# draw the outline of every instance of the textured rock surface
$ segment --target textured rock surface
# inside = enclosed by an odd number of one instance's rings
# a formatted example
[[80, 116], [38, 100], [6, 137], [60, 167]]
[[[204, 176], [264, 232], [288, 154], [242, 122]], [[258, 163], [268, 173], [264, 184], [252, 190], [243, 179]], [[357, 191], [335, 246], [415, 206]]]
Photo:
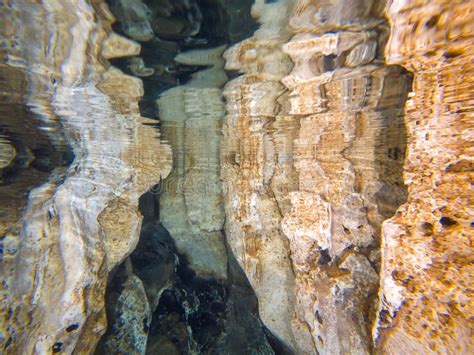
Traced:
[[226, 82], [227, 78], [223, 69], [224, 62], [222, 58], [223, 46], [215, 49], [190, 51], [179, 54], [176, 58], [177, 63], [213, 67], [195, 73], [187, 84], [163, 92], [157, 101], [164, 139], [170, 144], [173, 150], [173, 169], [168, 178], [163, 181], [160, 198], [160, 220], [175, 240], [178, 250], [189, 258], [192, 268], [201, 276], [213, 276], [219, 279], [225, 279], [227, 271], [227, 255], [222, 230], [224, 222], [224, 212], [222, 208], [222, 192], [220, 180], [220, 162], [219, 155], [222, 119], [225, 113], [225, 108], [220, 87]]
[[131, 262], [128, 258], [117, 272], [121, 275], [114, 274], [114, 280], [115, 284], [108, 284], [109, 291], [106, 298], [107, 306], [107, 312], [108, 330], [103, 339], [96, 350], [95, 354], [118, 354], [122, 353], [131, 354], [145, 354], [148, 336], [148, 331], [151, 320], [151, 312], [143, 282], [140, 278], [133, 274]]
[[290, 114], [300, 122], [299, 134], [294, 143], [294, 164], [298, 173], [298, 191], [290, 192], [291, 210], [282, 219], [282, 229], [290, 241], [291, 257], [296, 278], [297, 317], [310, 327], [316, 349], [320, 354], [349, 353], [364, 354], [372, 351], [371, 327], [374, 317], [378, 284], [380, 231], [383, 220], [391, 216], [406, 197], [401, 175], [405, 147], [405, 131], [401, 114], [410, 82], [401, 68], [384, 66], [383, 53], [387, 30], [383, 17], [383, 9], [378, 2], [357, 1], [348, 6], [342, 0], [328, 3], [313, 1], [301, 1], [295, 6], [289, 22], [290, 29], [297, 34], [283, 47], [295, 63], [294, 70], [282, 80], [290, 91]]
[[[392, 215], [406, 197], [401, 175], [405, 146], [405, 132], [401, 114], [410, 79], [401, 68], [384, 66], [383, 53], [387, 32], [381, 4], [363, 0], [345, 7], [343, 2], [297, 1], [292, 8], [284, 2], [269, 4], [257, 1], [252, 11], [263, 24], [252, 39], [241, 42], [226, 52], [227, 68], [246, 73], [226, 86], [228, 115], [226, 119], [222, 152], [224, 189], [226, 202], [226, 230], [229, 243], [255, 289], [260, 302], [260, 315], [267, 326], [300, 353], [366, 353], [372, 350], [371, 326], [374, 319], [380, 262], [379, 245], [381, 222]], [[295, 64], [293, 70], [286, 57], [287, 53]]]
[[[97, 352], [158, 353], [212, 352], [272, 354], [256, 311], [270, 331], [266, 335], [278, 353], [316, 354], [419, 353], [473, 354], [472, 244], [473, 64], [473, 1], [280, 0], [256, 0], [251, 13], [261, 25], [252, 37], [233, 46], [225, 52], [226, 68], [243, 74], [225, 86], [227, 112], [221, 138], [221, 121], [225, 114], [221, 88], [227, 79], [223, 69], [222, 48], [180, 53], [181, 48], [212, 47], [241, 37], [251, 25], [239, 11], [248, 7], [248, 0], [110, 0], [121, 36], [111, 30], [112, 17], [102, 0], [14, 0], [1, 3], [0, 47], [2, 88], [0, 106], [0, 247], [2, 282], [0, 286], [0, 347], [4, 353], [92, 353], [105, 328], [104, 293], [109, 273], [116, 271], [110, 285], [109, 330]], [[140, 76], [151, 87], [141, 105], [147, 115], [154, 118], [156, 95], [185, 80], [194, 72], [189, 83], [164, 92], [158, 102], [165, 137], [174, 148], [174, 172], [161, 183], [161, 210], [150, 213], [136, 252], [123, 264], [136, 245], [142, 218], [137, 208], [139, 196], [167, 175], [171, 167], [171, 150], [160, 144], [154, 122], [140, 117], [137, 102], [144, 93]], [[227, 242], [258, 296], [258, 305], [226, 246], [223, 231], [224, 218]], [[131, 77], [108, 64], [108, 59], [136, 77]], [[212, 40], [206, 39], [220, 26], [226, 29]], [[169, 229], [182, 256], [157, 218]], [[413, 88], [404, 105], [413, 75]], [[199, 10], [205, 3], [209, 12]]]
[[[246, 273], [259, 301], [259, 310], [262, 321], [277, 336], [293, 348], [302, 348], [295, 343], [308, 334], [304, 326], [294, 332], [292, 321], [294, 310], [293, 276], [287, 240], [279, 228], [282, 215], [288, 208], [288, 200], [283, 189], [293, 188], [295, 175], [292, 166], [292, 141], [297, 129], [285, 114], [276, 117], [279, 112], [277, 100], [286, 90], [279, 80], [291, 70], [291, 63], [280, 47], [291, 37], [285, 29], [290, 6], [285, 1], [271, 4], [259, 1], [253, 7], [252, 12], [262, 25], [254, 36], [226, 50], [226, 70], [238, 70], [245, 74], [228, 83], [224, 91], [227, 101], [227, 114], [223, 128], [222, 159], [222, 171], [226, 216], [226, 238], [236, 258]], [[273, 190], [272, 183], [279, 185]], [[272, 135], [274, 125], [276, 133]]]
[[[91, 352], [105, 328], [104, 295], [108, 272], [131, 252], [137, 241], [141, 218], [137, 208], [139, 196], [168, 173], [170, 166], [170, 150], [156, 139], [157, 131], [141, 123], [147, 122], [139, 115], [137, 102], [143, 93], [141, 82], [101, 63], [107, 63], [101, 56], [103, 42], [110, 38], [112, 17], [102, 2], [49, 0], [41, 2], [12, 2], [0, 9], [7, 20], [2, 26], [3, 36], [16, 44], [6, 48], [5, 61], [11, 67], [19, 68], [27, 76], [29, 92], [26, 104], [39, 119], [50, 127], [50, 132], [59, 128], [75, 156], [73, 163], [67, 169], [56, 169], [49, 174], [48, 181], [30, 192], [27, 207], [18, 223], [10, 227], [3, 239], [1, 306], [2, 319], [0, 345], [6, 353]], [[125, 41], [125, 54], [136, 51], [137, 45]], [[119, 49], [115, 49], [115, 55], [122, 55]]]
[[387, 47], [387, 62], [404, 66], [414, 74], [413, 91], [406, 106], [406, 123], [408, 136], [407, 157], [404, 169], [404, 178], [409, 190], [408, 200], [383, 227], [381, 286], [380, 295], [382, 301], [376, 333], [379, 337], [379, 345], [386, 354], [417, 353], [468, 354], [474, 351], [472, 332], [473, 307], [472, 278], [474, 274], [472, 263], [473, 251], [473, 195], [472, 191], [473, 169], [473, 142], [474, 117], [472, 104], [474, 97], [473, 37], [474, 31], [474, 5], [472, 1], [420, 1], [414, 2], [394, 1], [388, 9], [393, 32]]
[[6, 138], [2, 137], [0, 137], [0, 169], [4, 169], [4, 168], [9, 166], [15, 157], [16, 155], [16, 151], [14, 147], [10, 141]]

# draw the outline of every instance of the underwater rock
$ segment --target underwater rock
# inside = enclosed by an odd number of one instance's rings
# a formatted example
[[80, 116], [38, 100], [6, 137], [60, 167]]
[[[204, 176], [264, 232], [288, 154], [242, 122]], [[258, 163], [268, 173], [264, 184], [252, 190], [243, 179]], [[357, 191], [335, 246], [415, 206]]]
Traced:
[[[106, 327], [106, 308], [110, 329], [97, 349], [98, 353], [336, 354], [473, 353], [472, 251], [473, 61], [473, 1], [256, 0], [251, 12], [261, 25], [250, 39], [242, 39], [253, 25], [248, 19], [249, 0], [110, 0], [113, 16], [103, 0], [11, 0], [1, 4], [0, 49], [2, 90], [0, 106], [0, 253], [1, 261], [0, 306], [0, 349], [4, 354], [93, 353]], [[146, 212], [147, 223], [142, 228], [138, 197], [160, 182], [160, 209]], [[220, 43], [242, 40], [225, 52], [226, 67], [235, 78], [222, 89], [227, 79]], [[156, 120], [154, 101], [158, 101], [160, 123]], [[173, 145], [173, 155], [160, 138]], [[108, 282], [110, 299], [103, 300]], [[149, 201], [155, 209], [156, 196]], [[160, 124], [164, 137], [155, 128]]]
[[474, 270], [471, 262], [473, 254], [473, 195], [472, 191], [474, 115], [472, 105], [474, 97], [473, 67], [474, 5], [472, 1], [442, 1], [392, 2], [387, 11], [392, 31], [387, 47], [387, 63], [405, 66], [414, 76], [413, 88], [405, 107], [408, 142], [403, 176], [409, 192], [408, 201], [399, 208], [396, 214], [383, 224], [381, 284], [379, 317], [374, 332], [379, 347], [385, 354], [423, 353], [469, 354], [474, 351], [472, 332], [474, 309], [472, 290], [472, 277]]
[[137, 43], [129, 39], [112, 32], [104, 42], [103, 42], [101, 55], [106, 59], [110, 59], [124, 57], [128, 57], [135, 56], [140, 54], [141, 46]]
[[222, 57], [223, 47], [213, 49], [189, 51], [179, 54], [175, 59], [178, 63], [212, 67], [193, 74], [191, 80], [186, 84], [163, 92], [157, 102], [164, 140], [168, 141], [173, 150], [173, 169], [168, 178], [163, 182], [160, 200], [160, 219], [165, 228], [169, 231], [175, 242], [179, 251], [188, 257], [192, 268], [201, 276], [211, 276], [225, 280], [227, 271], [227, 256], [222, 229], [224, 221], [224, 213], [222, 209], [222, 193], [220, 181], [220, 163], [219, 158], [221, 121], [225, 113], [225, 109], [220, 88], [227, 79], [223, 69], [224, 63]]
[[148, 338], [147, 354], [155, 354], [167, 351], [172, 354], [195, 353], [237, 354], [246, 353], [275, 354], [269, 344], [258, 316], [256, 298], [242, 271], [230, 255], [227, 281], [222, 282], [209, 277], [205, 279], [200, 277], [191, 269], [186, 257], [178, 253], [169, 234], [164, 227], [154, 222], [144, 225], [138, 248], [132, 254], [131, 259], [136, 274], [143, 278], [149, 300], [160, 300], [154, 310]]
[[120, 29], [129, 37], [135, 40], [144, 42], [152, 40], [154, 37], [154, 33], [151, 26], [150, 21], [151, 10], [147, 6], [142, 0], [110, 0], [110, 7], [120, 24]]
[[[279, 340], [271, 345], [258, 314], [258, 301], [244, 273], [233, 256], [229, 254], [228, 275], [228, 285], [227, 290], [228, 296], [225, 305], [224, 317], [225, 321], [224, 331], [219, 336], [213, 348], [215, 354], [256, 354], [269, 355], [278, 353], [273, 345], [280, 344]], [[216, 309], [216, 305], [212, 308]]]
[[301, 32], [308, 33], [325, 33], [325, 32], [346, 30], [351, 31], [360, 31], [369, 28], [373, 28], [384, 21], [380, 16], [383, 12], [386, 1], [368, 0], [350, 0], [350, 2], [343, 0], [319, 1], [321, 0], [297, 0], [293, 12], [290, 17], [289, 22], [290, 31], [297, 33]]
[[[264, 25], [252, 37], [226, 51], [226, 68], [240, 71], [246, 74], [228, 83], [225, 90], [228, 111], [224, 131], [222, 175], [226, 202], [226, 233], [231, 247], [246, 273], [260, 301], [260, 314], [267, 327], [299, 352], [309, 353], [370, 352], [372, 348], [370, 328], [375, 316], [380, 252], [378, 248], [382, 221], [393, 214], [406, 197], [401, 176], [405, 143], [402, 111], [410, 79], [400, 67], [384, 67], [382, 51], [387, 32], [381, 8], [367, 1], [357, 9], [343, 9], [343, 2], [323, 3], [312, 1], [297, 1], [293, 8], [285, 8], [285, 2], [270, 4], [257, 1], [252, 11]], [[313, 22], [322, 14], [326, 14], [329, 22], [319, 26]], [[276, 325], [277, 314], [285, 326], [291, 325], [290, 331]], [[290, 56], [295, 66], [285, 65], [285, 53]], [[275, 9], [284, 9], [279, 23]], [[291, 267], [296, 276], [295, 280], [286, 273]], [[286, 20], [293, 35], [285, 30]], [[264, 287], [272, 284], [272, 291]], [[275, 280], [278, 276], [288, 281]]]
[[121, 275], [114, 275], [114, 282], [108, 286], [108, 294], [106, 300], [108, 306], [107, 311], [108, 330], [103, 339], [104, 341], [99, 344], [96, 354], [117, 354], [121, 353], [132, 354], [145, 354], [149, 328], [151, 320], [151, 311], [142, 281], [133, 273], [131, 261], [127, 259], [117, 272]]
[[[291, 151], [297, 127], [289, 120], [285, 102], [285, 88], [279, 81], [291, 71], [291, 60], [282, 52], [281, 45], [289, 40], [290, 34], [285, 30], [290, 10], [289, 4], [285, 1], [269, 4], [258, 0], [251, 10], [261, 24], [254, 36], [231, 47], [225, 53], [226, 69], [238, 71], [245, 74], [227, 83], [225, 90], [227, 113], [224, 123], [221, 159], [222, 163], [221, 177], [223, 184], [226, 218], [226, 238], [238, 262], [245, 272], [259, 300], [259, 313], [264, 324], [273, 334], [298, 352], [311, 352], [313, 348], [312, 341], [305, 325], [293, 322], [295, 309], [294, 281], [287, 239], [281, 231], [280, 223], [283, 213], [288, 209], [289, 203], [285, 189], [291, 189], [296, 187]], [[280, 112], [280, 105], [284, 106]]]
[[200, 30], [203, 17], [200, 8], [195, 0], [159, 0], [157, 1], [148, 1], [149, 6], [153, 15], [153, 19], [151, 23], [154, 32], [158, 37], [166, 39], [184, 39], [196, 35]]
[[145, 67], [145, 64], [143, 58], [139, 57], [132, 57], [134, 58], [130, 58], [128, 67], [133, 74], [134, 76], [141, 77], [147, 77], [152, 75], [156, 72], [153, 68], [149, 68]]
[[110, 67], [102, 56], [102, 44], [110, 35], [113, 18], [103, 3], [94, 3], [93, 7], [89, 1], [44, 1], [37, 3], [12, 2], [0, 10], [10, 20], [1, 29], [16, 34], [18, 45], [9, 52], [7, 65], [14, 65], [27, 75], [30, 90], [25, 103], [42, 122], [60, 130], [74, 153], [74, 162], [66, 169], [54, 169], [46, 181], [29, 192], [27, 205], [16, 225], [3, 236], [1, 304], [2, 321], [1, 325], [0, 346], [5, 353], [91, 353], [105, 330], [104, 296], [108, 273], [130, 253], [137, 243], [141, 219], [137, 206], [139, 196], [168, 173], [170, 166], [171, 151], [156, 139], [157, 130], [144, 124], [148, 122], [139, 115], [137, 101], [144, 92], [140, 81]]
[[166, 229], [156, 222], [148, 222], [142, 226], [139, 243], [130, 257], [131, 258], [135, 273], [143, 282], [150, 305], [151, 311], [155, 311], [162, 293], [167, 288], [172, 286], [176, 281], [176, 272], [177, 256], [173, 240]]
[[[386, 30], [382, 11], [365, 13], [373, 7], [369, 2], [357, 9], [341, 10], [342, 2], [336, 2], [330, 6], [308, 1], [297, 4], [290, 18], [290, 28], [299, 32], [282, 48], [296, 64], [291, 73], [281, 81], [289, 88], [290, 113], [300, 122], [299, 134], [294, 143], [293, 159], [298, 175], [298, 189], [290, 192], [291, 208], [282, 220], [282, 230], [290, 240], [291, 257], [296, 278], [297, 317], [309, 326], [318, 354], [349, 353], [369, 354], [373, 346], [370, 328], [374, 320], [378, 284], [380, 232], [383, 220], [391, 216], [406, 197], [401, 174], [405, 145], [405, 135], [402, 112], [409, 85], [409, 78], [400, 67], [384, 67], [382, 50], [375, 52], [376, 47], [383, 48]], [[301, 18], [314, 19], [324, 13], [328, 14], [328, 21], [319, 27], [307, 29]], [[385, 192], [382, 205], [377, 198]], [[333, 10], [340, 18], [332, 17]], [[345, 32], [348, 25], [352, 32]], [[396, 157], [391, 151], [397, 151]]]
[[0, 137], [0, 169], [3, 169], [9, 166], [15, 157], [16, 155], [16, 151], [13, 145], [8, 140], [8, 139]]

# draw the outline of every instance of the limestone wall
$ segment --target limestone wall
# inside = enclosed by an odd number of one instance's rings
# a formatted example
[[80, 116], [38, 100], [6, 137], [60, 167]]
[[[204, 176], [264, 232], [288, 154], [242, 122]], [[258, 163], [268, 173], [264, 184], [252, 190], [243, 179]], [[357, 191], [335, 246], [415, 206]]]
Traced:
[[59, 127], [74, 154], [74, 160], [67, 170], [53, 170], [46, 182], [29, 193], [26, 207], [19, 221], [9, 225], [3, 241], [1, 304], [2, 319], [0, 345], [5, 353], [19, 354], [62, 352], [90, 353], [105, 330], [104, 294], [108, 273], [135, 248], [142, 218], [138, 210], [138, 197], [170, 171], [170, 149], [156, 140], [157, 130], [142, 124], [147, 121], [140, 117], [137, 102], [143, 92], [141, 81], [125, 75], [108, 64], [104, 57], [135, 55], [139, 50], [139, 45], [114, 35], [111, 30], [112, 17], [104, 3], [96, 1], [66, 1], [46, 0], [40, 3], [33, 1], [13, 1], [0, 9], [7, 22], [2, 22], [2, 35], [10, 40], [11, 47], [6, 47], [4, 57], [7, 65], [22, 69], [27, 77], [29, 92], [25, 103], [38, 118], [54, 127]]

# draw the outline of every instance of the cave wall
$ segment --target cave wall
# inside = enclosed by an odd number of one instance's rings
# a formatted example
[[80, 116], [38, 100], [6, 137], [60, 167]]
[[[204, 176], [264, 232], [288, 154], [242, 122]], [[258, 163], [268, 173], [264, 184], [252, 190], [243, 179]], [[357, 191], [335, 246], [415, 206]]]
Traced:
[[387, 26], [383, 16], [383, 6], [365, 1], [344, 8], [342, 2], [330, 3], [304, 1], [266, 4], [257, 1], [252, 10], [263, 26], [251, 38], [226, 51], [227, 68], [246, 73], [229, 83], [225, 90], [229, 109], [224, 130], [222, 175], [226, 201], [226, 237], [259, 296], [261, 317], [267, 326], [284, 340], [292, 344], [298, 353], [344, 353], [350, 351], [365, 353], [371, 351], [371, 324], [374, 319], [380, 262], [379, 240], [382, 221], [392, 215], [406, 197], [401, 175], [406, 136], [401, 115], [410, 79], [400, 67], [387, 67], [383, 60], [383, 48], [387, 35]]
[[138, 197], [170, 171], [171, 150], [156, 139], [159, 134], [154, 128], [144, 125], [148, 121], [139, 115], [138, 101], [143, 92], [142, 81], [126, 75], [109, 65], [106, 58], [135, 55], [141, 50], [139, 45], [112, 32], [111, 23], [115, 20], [102, 1], [66, 1], [47, 0], [41, 1], [10, 1], [2, 6], [2, 38], [6, 45], [1, 49], [5, 65], [18, 69], [26, 78], [28, 90], [24, 105], [43, 123], [51, 123], [49, 131], [59, 130], [75, 156], [70, 167], [52, 170], [43, 183], [29, 192], [26, 207], [17, 221], [9, 220], [2, 230], [8, 230], [2, 238], [1, 334], [0, 343], [3, 353], [91, 353], [105, 329], [104, 294], [108, 273], [132, 251], [137, 244], [142, 215], [138, 212]]
[[467, 354], [473, 351], [472, 331], [473, 327], [472, 276], [473, 236], [472, 211], [473, 201], [472, 184], [473, 178], [472, 159], [473, 153], [472, 134], [474, 126], [472, 102], [474, 96], [473, 63], [474, 5], [472, 1], [395, 1], [386, 9], [391, 26], [391, 36], [386, 49], [387, 63], [405, 66], [414, 76], [413, 87], [405, 106], [405, 121], [408, 138], [407, 152], [404, 168], [404, 180], [408, 188], [408, 199], [383, 226], [381, 283], [379, 296], [382, 300], [375, 334], [378, 338], [379, 344], [386, 354], [423, 353]]
[[[216, 126], [223, 115], [220, 83], [182, 87], [176, 93], [180, 102], [191, 102], [191, 109], [181, 108], [181, 116], [163, 117], [163, 128], [176, 135], [175, 147], [185, 149], [180, 140], [195, 142], [190, 160], [173, 158], [198, 180], [208, 173], [218, 185], [217, 143], [221, 140], [221, 189], [206, 201], [184, 194], [178, 198], [195, 205], [196, 215], [182, 217], [191, 219], [196, 236], [207, 229], [203, 207], [224, 198], [226, 241], [256, 292], [260, 317], [267, 328], [297, 354], [370, 353], [472, 353], [472, 192], [473, 1], [376, 1], [256, 0], [251, 13], [261, 24], [253, 36], [227, 49], [225, 69], [242, 74], [225, 85], [226, 110], [221, 139]], [[75, 156], [72, 164], [41, 175], [39, 180], [13, 186], [29, 196], [14, 203], [1, 217], [2, 245], [1, 323], [0, 346], [5, 353], [91, 353], [106, 328], [104, 296], [108, 273], [124, 260], [136, 246], [142, 218], [137, 208], [139, 196], [171, 172], [171, 148], [157, 140], [159, 133], [139, 112], [138, 102], [144, 91], [142, 82], [109, 65], [109, 59], [139, 55], [140, 45], [111, 31], [114, 19], [102, 0], [14, 1], [2, 5], [2, 74], [9, 79], [6, 89], [26, 88], [25, 104], [35, 118], [49, 124], [48, 137], [68, 145]], [[122, 16], [133, 25], [121, 30], [144, 41], [152, 26], [139, 6], [133, 18]], [[193, 113], [196, 97], [208, 98], [214, 124], [205, 125]], [[144, 300], [146, 290], [131, 272], [121, 297]], [[225, 255], [221, 227], [224, 216], [219, 214], [214, 245], [211, 238], [203, 242], [203, 250], [212, 245]], [[2, 168], [15, 159], [10, 142], [1, 137]], [[196, 131], [213, 132], [212, 150], [198, 145]], [[202, 274], [226, 275], [227, 260], [221, 260]], [[129, 62], [138, 77], [150, 74], [143, 62]], [[149, 304], [136, 302], [133, 312], [150, 316]], [[211, 168], [192, 170], [204, 153]], [[190, 120], [188, 128], [176, 129], [178, 119]], [[222, 60], [204, 62], [222, 71]], [[196, 32], [192, 21], [183, 31]], [[145, 337], [138, 345], [144, 352]], [[128, 5], [141, 2], [114, 1]], [[139, 334], [143, 330], [134, 318]]]
[[371, 331], [379, 279], [380, 238], [381, 222], [393, 214], [406, 197], [401, 174], [406, 141], [402, 112], [410, 80], [401, 68], [385, 66], [383, 52], [387, 34], [387, 25], [383, 17], [383, 3], [375, 1], [355, 1], [350, 8], [342, 1], [326, 3], [313, 1], [297, 3], [290, 17], [289, 28], [296, 35], [283, 47], [295, 64], [291, 73], [282, 80], [290, 91], [290, 115], [300, 123], [299, 133], [294, 142], [294, 164], [298, 174], [298, 189], [290, 192], [291, 210], [283, 216], [282, 228], [290, 243], [291, 256], [296, 277], [297, 318], [309, 326], [317, 350], [321, 353], [369, 353], [372, 349]]
[[[303, 342], [307, 352], [313, 348], [307, 342], [309, 334], [305, 326], [298, 323], [292, 324], [295, 302], [294, 281], [287, 239], [282, 232], [280, 226], [282, 211], [288, 210], [289, 204], [285, 191], [279, 191], [278, 187], [291, 189], [295, 175], [291, 157], [292, 142], [298, 127], [285, 115], [285, 111], [280, 112], [279, 98], [285, 94], [285, 88], [280, 81], [292, 68], [291, 60], [282, 52], [282, 45], [291, 38], [286, 28], [290, 6], [286, 1], [267, 4], [259, 0], [252, 9], [252, 15], [257, 18], [261, 26], [252, 37], [229, 48], [224, 55], [227, 69], [244, 73], [227, 84], [224, 89], [227, 106], [227, 115], [224, 121], [221, 154], [221, 176], [223, 184], [226, 218], [225, 232], [229, 245], [248, 278], [259, 300], [259, 309], [262, 320], [269, 329], [294, 349], [298, 347], [297, 342]], [[271, 189], [273, 175], [277, 188]], [[277, 158], [278, 152], [282, 158]]]
[[277, 335], [294, 347], [297, 353], [434, 352], [465, 352], [471, 348], [469, 337], [469, 256], [473, 249], [469, 245], [470, 165], [470, 94], [473, 88], [469, 87], [472, 4], [458, 1], [453, 9], [444, 1], [429, 5], [422, 2], [344, 1], [255, 1], [253, 13], [261, 25], [252, 38], [234, 46], [225, 52], [226, 68], [243, 74], [226, 85], [227, 112], [222, 149], [222, 174], [226, 214], [226, 232], [229, 243], [259, 297], [262, 321]]

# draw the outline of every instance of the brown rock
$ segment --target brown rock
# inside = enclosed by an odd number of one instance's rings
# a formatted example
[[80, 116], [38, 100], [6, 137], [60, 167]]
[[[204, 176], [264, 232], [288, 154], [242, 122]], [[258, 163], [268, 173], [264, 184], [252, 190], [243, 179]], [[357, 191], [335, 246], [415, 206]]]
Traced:
[[[272, 5], [257, 1], [252, 11], [263, 24], [253, 37], [226, 51], [227, 68], [242, 71], [245, 75], [227, 84], [225, 92], [229, 112], [224, 126], [223, 163], [222, 173], [226, 203], [226, 233], [230, 245], [247, 274], [260, 302], [260, 314], [267, 327], [301, 353], [367, 353], [372, 351], [371, 327], [375, 314], [380, 251], [378, 247], [382, 221], [392, 215], [406, 197], [401, 177], [405, 143], [405, 135], [401, 114], [410, 78], [398, 67], [385, 67], [381, 55], [386, 31], [380, 6], [368, 1], [354, 4], [346, 9], [343, 2], [298, 1], [291, 12], [284, 2]], [[286, 20], [290, 30], [297, 32], [290, 41], [285, 28]], [[291, 73], [285, 54], [289, 55], [295, 64]], [[291, 329], [281, 327], [283, 323], [292, 325]], [[290, 260], [294, 274], [288, 273]], [[289, 93], [280, 84], [280, 80], [287, 86]], [[279, 301], [286, 298], [284, 307]]]
[[147, 122], [139, 115], [138, 100], [143, 91], [141, 82], [105, 65], [102, 43], [109, 37], [112, 18], [103, 4], [92, 5], [85, 1], [47, 1], [37, 4], [19, 4], [13, 0], [10, 6], [0, 8], [6, 17], [12, 19], [2, 31], [17, 33], [18, 46], [7, 50], [7, 64], [22, 68], [28, 77], [30, 90], [26, 102], [46, 123], [60, 121], [60, 127], [75, 155], [74, 161], [67, 171], [57, 170], [49, 176], [48, 180], [30, 192], [27, 206], [15, 228], [10, 228], [3, 240], [2, 283], [0, 292], [2, 321], [0, 328], [0, 346], [5, 353], [22, 354], [60, 352], [92, 353], [105, 328], [104, 295], [108, 272], [131, 252], [136, 245], [141, 218], [138, 209], [138, 197], [168, 173], [170, 168], [170, 150], [156, 139], [157, 131], [141, 123]]
[[419, 1], [409, 5], [395, 0], [388, 9], [392, 32], [387, 49], [387, 62], [404, 66], [414, 74], [413, 90], [406, 104], [406, 124], [408, 136], [407, 156], [404, 169], [404, 176], [409, 192], [407, 203], [400, 207], [395, 216], [383, 224], [381, 285], [380, 298], [385, 301], [380, 305], [378, 321], [375, 331], [380, 349], [386, 354], [423, 353], [467, 354], [474, 352], [472, 333], [473, 325], [472, 263], [473, 247], [471, 242], [472, 236], [473, 196], [472, 192], [473, 120], [472, 102], [474, 95], [473, 77], [474, 69], [472, 65], [474, 54], [473, 44], [474, 6], [471, 1]]
[[292, 143], [298, 127], [294, 125], [286, 110], [280, 110], [279, 102], [287, 108], [284, 98], [286, 88], [278, 81], [291, 70], [291, 63], [280, 46], [290, 38], [285, 28], [289, 9], [287, 2], [268, 4], [258, 0], [251, 11], [262, 25], [252, 37], [228, 49], [225, 54], [226, 69], [239, 70], [244, 75], [228, 83], [224, 90], [228, 113], [223, 126], [222, 161], [222, 171], [226, 216], [226, 238], [237, 260], [246, 273], [259, 301], [259, 311], [262, 321], [274, 334], [299, 352], [311, 352], [314, 347], [306, 326], [295, 319], [294, 277], [289, 256], [289, 245], [280, 228], [282, 213], [288, 209], [288, 191], [295, 187], [295, 175], [292, 163]]

